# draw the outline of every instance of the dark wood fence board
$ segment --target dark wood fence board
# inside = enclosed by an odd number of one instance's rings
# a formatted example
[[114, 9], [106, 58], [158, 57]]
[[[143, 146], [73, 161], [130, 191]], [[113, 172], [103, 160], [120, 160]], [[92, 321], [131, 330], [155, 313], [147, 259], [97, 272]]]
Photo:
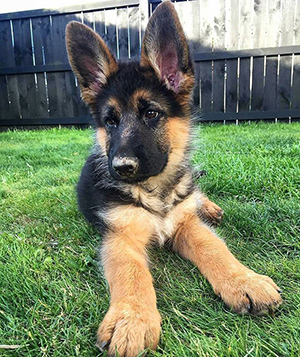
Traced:
[[0, 94], [1, 92], [0, 101], [0, 114], [1, 114], [0, 118], [1, 120], [1, 116], [7, 115], [9, 118], [10, 114], [10, 111], [8, 98], [7, 87], [6, 77], [5, 75], [1, 75], [0, 78]]
[[[54, 88], [51, 88], [50, 83], [48, 87], [49, 89], [49, 103], [50, 117], [55, 117], [59, 116], [63, 117], [68, 116], [69, 111], [74, 112], [72, 103], [70, 99], [70, 95], [67, 91], [67, 84], [68, 78], [65, 78], [71, 75], [64, 72], [60, 72], [58, 73], [54, 73], [52, 78], [49, 80], [55, 82]], [[52, 33], [53, 39], [52, 50], [54, 54], [56, 63], [66, 63], [68, 60], [65, 43], [65, 28], [68, 22], [69, 22], [77, 17], [70, 15], [64, 16], [60, 15], [56, 15], [52, 17]]]
[[36, 73], [37, 83], [37, 109], [36, 107], [37, 114], [37, 118], [41, 118], [41, 117], [45, 118], [49, 117], [47, 94], [47, 92], [45, 80], [45, 74], [43, 73], [38, 73], [37, 75]]
[[263, 106], [264, 86], [264, 64], [265, 58], [253, 58], [253, 62], [252, 83], [252, 90], [251, 109], [252, 111], [256, 111], [263, 110]]
[[12, 43], [12, 35], [11, 30], [10, 21], [4, 21], [0, 22], [0, 41], [1, 45], [0, 58], [0, 67], [4, 67], [2, 68], [13, 66], [15, 65], [14, 58], [14, 49]]
[[263, 110], [268, 111], [276, 108], [277, 92], [277, 71], [278, 61], [277, 57], [268, 57], [266, 60], [266, 75], [265, 79], [264, 96]]
[[[19, 92], [18, 78], [17, 75], [8, 75], [7, 77], [6, 75], [7, 83], [7, 87], [8, 97], [10, 101], [9, 106], [9, 117], [17, 119], [16, 118], [20, 119], [20, 115], [21, 111], [20, 107]], [[5, 112], [4, 115], [1, 115], [1, 119], [5, 116]]]
[[201, 95], [200, 76], [200, 65], [199, 63], [195, 63], [194, 65], [195, 77], [195, 82], [193, 96], [193, 100], [194, 104], [197, 108], [201, 108]]
[[249, 111], [250, 101], [250, 59], [248, 59], [242, 58], [244, 59], [240, 59], [240, 63], [239, 84], [239, 111]]
[[[27, 74], [19, 76], [19, 80], [24, 80], [25, 80], [26, 84], [27, 100], [29, 109], [29, 113], [28, 118], [35, 118], [39, 117], [38, 108], [39, 104], [38, 97], [37, 83], [37, 79], [34, 74]], [[26, 77], [23, 79], [22, 76]], [[24, 119], [25, 115], [23, 115]]]
[[[32, 28], [33, 40], [35, 56], [35, 64], [38, 65], [44, 65], [43, 54], [44, 49], [45, 45], [45, 36], [46, 32], [50, 33], [50, 25], [49, 18], [45, 17], [37, 17], [32, 19]], [[47, 26], [47, 31], [46, 29]]]
[[[1, 103], [0, 120], [5, 116], [8, 118], [20, 118], [19, 97], [19, 91], [17, 77], [16, 75], [8, 76], [3, 75], [1, 82]], [[9, 67], [15, 67], [15, 59], [13, 43], [13, 37], [12, 35], [10, 21], [2, 21], [0, 24], [1, 38], [0, 65], [3, 69]]]
[[18, 75], [17, 78], [18, 82], [19, 94], [19, 100], [20, 106], [21, 118], [30, 118], [30, 110], [27, 92], [27, 80], [26, 76], [28, 75]]
[[215, 61], [213, 64], [213, 75], [212, 90], [213, 94], [212, 95], [213, 111], [218, 112], [224, 112], [224, 92], [225, 70], [225, 62], [224, 60], [222, 61]]
[[56, 88], [58, 84], [57, 83], [57, 74], [55, 73], [47, 73], [47, 86], [48, 90], [49, 110], [49, 116], [52, 117], [57, 117], [58, 115], [58, 105], [59, 99], [58, 97]]
[[300, 109], [300, 55], [295, 55], [294, 57], [293, 76], [292, 99], [292, 108], [295, 109]]
[[[33, 65], [33, 58], [31, 45], [30, 26], [30, 19], [21, 19], [19, 20], [13, 20], [12, 24], [14, 37], [14, 48], [15, 62], [16, 66], [27, 65]], [[32, 83], [35, 80], [32, 81], [33, 74], [25, 74], [23, 75], [17, 75], [17, 79], [19, 92], [19, 98], [21, 118], [30, 118], [30, 114], [35, 114], [30, 112], [30, 102], [33, 103], [34, 101], [33, 97], [36, 93], [32, 91], [33, 87]]]
[[236, 59], [231, 59], [226, 61], [227, 72], [226, 89], [226, 112], [236, 112], [237, 108], [238, 97], [237, 88], [238, 81], [237, 76], [237, 71], [238, 67], [237, 64], [238, 60]]
[[[39, 116], [38, 107], [39, 105], [38, 96], [37, 79], [35, 74], [29, 74], [19, 75], [19, 81], [26, 81], [26, 93], [29, 110], [29, 114], [25, 115], [21, 109], [22, 117], [25, 118], [25, 117], [32, 118], [36, 118]], [[22, 49], [25, 54], [25, 59], [24, 57], [23, 63], [26, 65], [34, 64], [35, 57], [33, 51], [33, 40], [31, 32], [32, 25], [30, 19], [21, 19], [22, 41]]]
[[204, 62], [199, 64], [200, 71], [200, 77], [201, 99], [201, 111], [205, 112], [209, 112], [212, 111], [212, 66], [211, 62]]
[[65, 30], [66, 26], [70, 21], [75, 20], [76, 20], [76, 16], [74, 15], [54, 15], [56, 16], [52, 16], [52, 29], [53, 37], [52, 50], [54, 54], [55, 58], [55, 63], [67, 63], [68, 61], [68, 57], [66, 49], [65, 40]]
[[43, 53], [44, 57], [45, 64], [56, 64], [55, 53], [53, 50], [53, 34], [52, 17], [51, 19], [49, 15], [48, 17], [43, 17], [39, 20], [43, 23], [40, 26], [40, 32], [42, 36]]
[[290, 109], [291, 97], [291, 74], [292, 56], [281, 56], [280, 59], [279, 74], [277, 92], [277, 104], [276, 108], [279, 110], [286, 109]]
[[[61, 36], [59, 36], [59, 28], [56, 30], [53, 25], [53, 18], [47, 17], [47, 23], [49, 20], [49, 26], [42, 28], [47, 31], [44, 35], [44, 57], [45, 64], [50, 64], [61, 63], [60, 56], [60, 52], [54, 49], [57, 46], [61, 47], [61, 43], [56, 43], [57, 41], [61, 42]], [[60, 99], [58, 96], [57, 88], [60, 88], [61, 74], [59, 73], [48, 73], [46, 74], [48, 93], [48, 109], [50, 117], [56, 117], [60, 115], [59, 105]]]
[[[21, 58], [19, 58], [19, 62], [17, 62], [17, 56], [16, 59], [16, 65], [32, 65], [33, 63], [32, 41], [31, 40], [31, 30], [30, 19], [20, 19], [22, 20], [15, 20], [14, 19], [13, 24], [15, 36], [14, 42], [15, 40], [15, 51], [18, 46], [18, 41], [20, 37], [21, 39], [21, 45], [20, 52]], [[19, 32], [16, 31], [16, 27], [14, 23], [16, 21], [18, 22], [18, 30]], [[16, 55], [16, 50], [15, 53]]]
[[[47, 33], [50, 34], [50, 21], [49, 17], [37, 17], [32, 19], [32, 31], [33, 41], [35, 60], [35, 65], [43, 67], [44, 65], [44, 51]], [[35, 71], [37, 80], [37, 106], [36, 110], [37, 114], [37, 117], [42, 117], [46, 118], [49, 117], [48, 102], [46, 84], [46, 73], [36, 73]]]

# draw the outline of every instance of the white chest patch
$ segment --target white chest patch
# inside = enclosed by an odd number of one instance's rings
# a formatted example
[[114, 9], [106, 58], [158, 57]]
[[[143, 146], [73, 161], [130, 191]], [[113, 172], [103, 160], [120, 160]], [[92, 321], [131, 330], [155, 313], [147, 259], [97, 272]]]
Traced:
[[181, 222], [184, 221], [186, 215], [195, 213], [199, 204], [199, 195], [197, 191], [196, 191], [185, 200], [176, 206], [163, 218], [159, 218], [152, 215], [154, 223], [155, 235], [159, 244], [162, 245], [170, 238], [174, 236]]
[[155, 233], [154, 235], [157, 240], [158, 244], [162, 246], [167, 240], [175, 234], [176, 230], [176, 225], [172, 217], [168, 217], [163, 219], [159, 219], [155, 218]]

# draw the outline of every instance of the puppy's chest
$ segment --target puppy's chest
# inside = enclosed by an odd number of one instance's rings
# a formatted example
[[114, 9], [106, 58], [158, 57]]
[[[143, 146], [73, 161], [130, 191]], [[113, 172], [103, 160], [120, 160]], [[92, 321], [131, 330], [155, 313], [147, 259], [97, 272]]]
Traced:
[[194, 189], [194, 186], [190, 175], [184, 175], [180, 180], [180, 181], [173, 185], [167, 185], [161, 186], [157, 185], [153, 187], [148, 187], [138, 186], [131, 189], [131, 195], [136, 204], [141, 206], [153, 214], [159, 217], [164, 217], [171, 211], [180, 203], [186, 199], [190, 195]]
[[168, 190], [158, 189], [154, 190], [151, 192], [140, 188], [132, 192], [132, 196], [137, 203], [145, 209], [148, 213], [149, 224], [153, 226], [153, 238], [161, 245], [176, 233], [178, 224], [184, 215], [186, 208], [190, 205], [190, 201], [194, 202], [194, 198], [191, 197], [194, 191], [194, 187], [190, 177], [183, 177], [181, 181]]

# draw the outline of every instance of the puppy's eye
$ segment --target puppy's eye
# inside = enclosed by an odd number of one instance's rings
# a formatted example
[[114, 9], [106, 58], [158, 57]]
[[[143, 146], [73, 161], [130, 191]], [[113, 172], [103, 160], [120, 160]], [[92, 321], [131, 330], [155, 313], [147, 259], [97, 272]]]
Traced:
[[110, 117], [106, 119], [105, 122], [106, 126], [109, 128], [116, 128], [118, 125], [118, 120], [115, 118]]
[[148, 109], [145, 114], [146, 118], [149, 119], [153, 119], [157, 118], [159, 114], [158, 112], [154, 110]]

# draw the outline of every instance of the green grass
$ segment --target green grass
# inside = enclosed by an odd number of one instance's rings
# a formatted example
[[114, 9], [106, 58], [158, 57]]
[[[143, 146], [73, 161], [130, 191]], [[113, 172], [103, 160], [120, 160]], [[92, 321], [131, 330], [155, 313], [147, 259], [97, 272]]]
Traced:
[[[199, 139], [193, 160], [196, 165], [207, 171], [207, 175], [199, 179], [202, 190], [225, 210], [225, 220], [217, 230], [237, 257], [244, 263], [258, 272], [270, 275], [283, 289], [284, 303], [274, 317], [238, 316], [227, 310], [222, 302], [214, 295], [210, 286], [193, 265], [165, 249], [153, 248], [151, 252], [152, 269], [158, 300], [158, 307], [163, 319], [161, 340], [157, 352], [149, 352], [150, 356], [300, 356], [300, 261], [299, 257], [300, 213], [300, 123], [292, 124], [257, 124], [234, 126], [205, 126], [197, 130]], [[16, 350], [0, 349], [0, 356], [99, 356], [95, 344], [95, 332], [109, 305], [109, 291], [97, 261], [98, 233], [86, 223], [76, 207], [75, 185], [81, 168], [92, 144], [91, 130], [50, 129], [45, 131], [7, 132], [0, 135], [0, 345], [22, 345]]]

